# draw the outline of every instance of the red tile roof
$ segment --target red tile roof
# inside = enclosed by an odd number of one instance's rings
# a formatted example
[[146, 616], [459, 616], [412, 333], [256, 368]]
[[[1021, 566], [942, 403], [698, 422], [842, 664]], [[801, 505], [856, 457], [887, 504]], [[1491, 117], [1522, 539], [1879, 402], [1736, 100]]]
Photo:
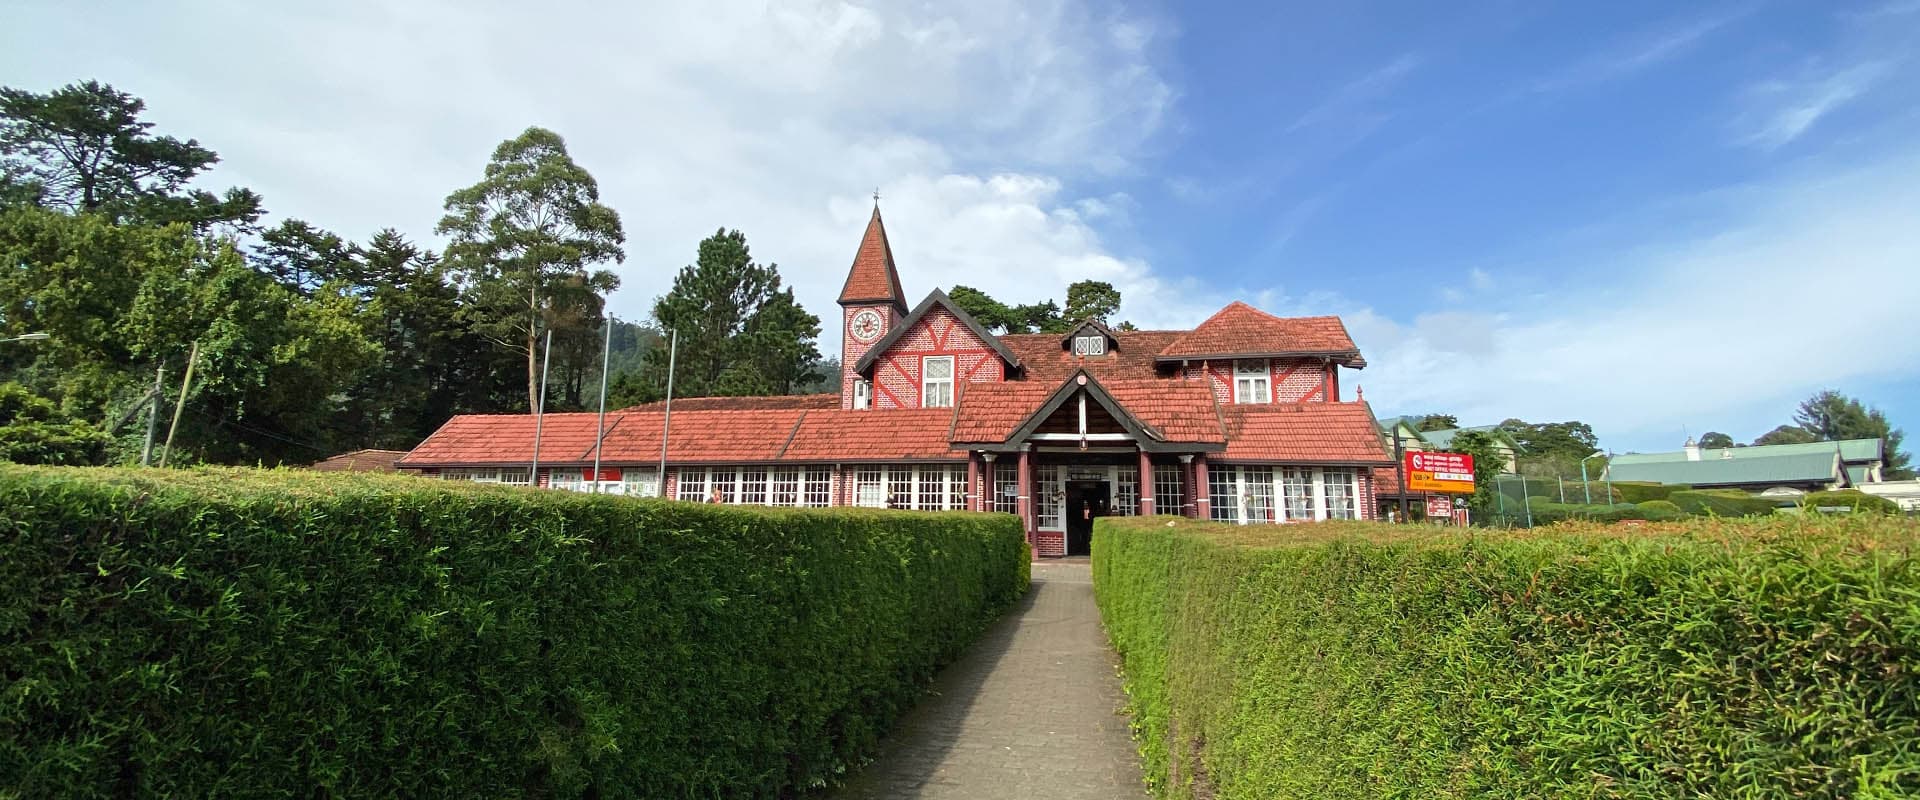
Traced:
[[[754, 397], [700, 397], [674, 398], [673, 411], [677, 414], [683, 411], [709, 411], [796, 409], [838, 409], [842, 400], [836, 392], [815, 394]], [[621, 411], [664, 411], [667, 403], [663, 400], [627, 407]]]
[[1372, 470], [1376, 495], [1384, 496], [1389, 495], [1397, 496], [1400, 492], [1399, 488], [1400, 484], [1397, 470], [1393, 467], [1379, 467]]
[[1354, 367], [1365, 365], [1340, 319], [1333, 316], [1281, 318], [1259, 310], [1243, 302], [1234, 301], [1191, 331], [1178, 336], [1158, 354], [1160, 359], [1317, 354], [1347, 356], [1344, 362]]
[[[459, 415], [452, 418], [399, 462], [398, 466], [453, 464], [491, 465], [529, 463], [535, 435], [535, 416], [522, 415]], [[598, 414], [588, 413], [546, 413], [541, 432], [540, 461], [576, 462], [592, 449]], [[609, 414], [608, 425], [614, 425], [617, 416]]]
[[843, 304], [861, 302], [890, 302], [905, 311], [905, 297], [877, 205], [873, 212], [838, 301]]
[[953, 449], [949, 443], [954, 417], [953, 408], [878, 410], [808, 411], [785, 449], [782, 459], [789, 461], [870, 461], [952, 459], [965, 459], [965, 452]]
[[[667, 457], [671, 463], [739, 463], [777, 460], [784, 445], [793, 434], [802, 416], [811, 412], [795, 409], [708, 410], [682, 412], [678, 399], [672, 414]], [[664, 413], [655, 411], [622, 412], [618, 424], [609, 431], [602, 460], [623, 463], [649, 463], [660, 458]]]
[[1045, 402], [1059, 388], [1057, 382], [1028, 380], [991, 383], [964, 384], [950, 441], [974, 443], [1003, 442]]
[[1371, 412], [1365, 403], [1339, 403], [1313, 402], [1297, 404], [1220, 406], [1227, 432], [1227, 449], [1219, 458], [1228, 461], [1242, 461], [1357, 464], [1392, 464], [1381, 442]]
[[1101, 380], [1101, 385], [1130, 414], [1162, 435], [1169, 442], [1223, 443], [1225, 439], [1215, 397], [1208, 382], [1164, 379]]
[[1116, 344], [1106, 356], [1083, 358], [1075, 356], [1062, 345], [1062, 336], [1058, 334], [1007, 334], [999, 337], [1004, 344], [1017, 355], [1028, 380], [1056, 383], [1081, 368], [1103, 382], [1113, 378], [1131, 378], [1150, 379], [1156, 376], [1156, 358], [1167, 345], [1182, 335], [1182, 331], [1115, 331]]
[[312, 464], [309, 468], [316, 471], [383, 472], [391, 472], [396, 471], [395, 463], [409, 451], [369, 449], [362, 449], [334, 456]]

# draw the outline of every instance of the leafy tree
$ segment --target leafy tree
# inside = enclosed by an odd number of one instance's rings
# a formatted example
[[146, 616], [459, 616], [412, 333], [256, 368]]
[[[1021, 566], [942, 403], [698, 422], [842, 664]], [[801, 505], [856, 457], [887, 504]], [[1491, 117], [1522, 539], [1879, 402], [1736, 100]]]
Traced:
[[[677, 331], [679, 340], [674, 391], [680, 396], [788, 394], [807, 384], [820, 358], [816, 345], [820, 320], [799, 306], [791, 289], [783, 289], [776, 264], [761, 265], [753, 260], [745, 236], [740, 231], [722, 229], [700, 243], [696, 262], [679, 270], [671, 290], [654, 304], [654, 319], [662, 329]], [[631, 380], [623, 383], [622, 398], [651, 397], [664, 388], [669, 352], [662, 346], [648, 353], [643, 368], [645, 384], [655, 389], [638, 390]]]
[[983, 326], [996, 333], [1012, 332], [1023, 325], [1010, 308], [977, 289], [962, 285], [955, 285], [949, 293], [950, 299]]
[[1020, 333], [1064, 333], [1067, 325], [1059, 306], [1052, 299], [1041, 303], [1027, 304], [1011, 307], [1011, 313]]
[[151, 134], [152, 123], [139, 120], [145, 102], [108, 85], [86, 80], [45, 94], [0, 87], [0, 170], [12, 198], [71, 213], [98, 213], [112, 220], [154, 223], [184, 222], [202, 233], [218, 223], [247, 228], [262, 214], [260, 197], [247, 189], [229, 189], [224, 196], [188, 187], [190, 181], [218, 161], [218, 155], [195, 141]]
[[541, 331], [548, 327], [598, 316], [598, 310], [586, 312], [581, 293], [605, 294], [618, 286], [618, 278], [608, 270], [589, 270], [595, 265], [624, 260], [624, 235], [618, 213], [599, 202], [598, 184], [588, 172], [572, 160], [560, 135], [536, 126], [497, 147], [481, 182], [450, 194], [437, 232], [453, 237], [445, 254], [454, 272], [467, 288], [474, 329], [498, 344], [520, 350], [526, 357], [529, 408], [539, 395]]
[[18, 383], [0, 383], [0, 461], [33, 464], [85, 465], [101, 463], [110, 440], [108, 435], [86, 422], [74, 419], [60, 412], [52, 402], [36, 395]]
[[1070, 326], [1089, 319], [1095, 319], [1105, 322], [1117, 312], [1121, 303], [1121, 293], [1108, 282], [1084, 280], [1072, 284], [1068, 287], [1063, 317]]
[[1699, 446], [1703, 448], [1720, 449], [1731, 448], [1735, 446], [1734, 440], [1727, 434], [1715, 431], [1711, 431], [1701, 435], [1698, 441]]
[[1474, 518], [1484, 524], [1491, 524], [1499, 507], [1497, 481], [1505, 463], [1505, 457], [1500, 448], [1500, 441], [1493, 433], [1482, 431], [1464, 431], [1453, 437], [1450, 451], [1472, 455], [1474, 460], [1475, 492], [1469, 501], [1469, 508]]
[[355, 249], [337, 235], [314, 227], [302, 220], [289, 219], [261, 234], [261, 243], [255, 247], [252, 260], [260, 270], [284, 285], [304, 295], [310, 295], [322, 284], [334, 279], [355, 280], [363, 277], [357, 263]]
[[1417, 419], [1413, 424], [1416, 431], [1424, 432], [1454, 429], [1460, 427], [1457, 416], [1449, 414], [1427, 414]]
[[1823, 441], [1878, 438], [1882, 440], [1885, 456], [1883, 471], [1888, 477], [1903, 479], [1911, 474], [1909, 467], [1910, 456], [1901, 450], [1904, 434], [1902, 430], [1892, 428], [1884, 413], [1878, 409], [1866, 407], [1859, 400], [1825, 389], [1800, 404], [1794, 417], [1796, 425]]
[[1753, 445], [1757, 446], [1810, 443], [1818, 440], [1816, 435], [1797, 425], [1783, 424], [1755, 439]]

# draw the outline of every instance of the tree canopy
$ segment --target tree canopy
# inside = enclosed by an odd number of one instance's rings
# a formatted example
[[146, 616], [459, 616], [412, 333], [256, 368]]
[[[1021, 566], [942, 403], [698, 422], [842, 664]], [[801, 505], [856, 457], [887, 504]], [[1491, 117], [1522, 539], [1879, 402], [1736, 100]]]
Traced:
[[1698, 440], [1698, 445], [1703, 448], [1722, 449], [1734, 447], [1737, 443], [1727, 434], [1716, 431], [1711, 431], [1701, 435]]
[[[1067, 288], [1065, 308], [1050, 299], [1039, 303], [1010, 306], [1000, 302], [978, 289], [962, 285], [955, 285], [947, 294], [957, 305], [991, 331], [998, 333], [1065, 333], [1083, 321], [1091, 319], [1109, 322], [1121, 304], [1121, 293], [1108, 282], [1084, 280], [1072, 284]], [[1120, 330], [1131, 330], [1135, 327], [1127, 321], [1113, 325]]]

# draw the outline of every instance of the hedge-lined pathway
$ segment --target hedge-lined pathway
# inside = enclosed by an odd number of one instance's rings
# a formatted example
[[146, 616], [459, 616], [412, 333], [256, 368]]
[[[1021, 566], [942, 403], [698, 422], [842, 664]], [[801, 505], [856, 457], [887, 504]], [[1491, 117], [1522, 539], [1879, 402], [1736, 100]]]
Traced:
[[1123, 695], [1093, 597], [1090, 568], [1085, 559], [1034, 563], [1032, 588], [1019, 607], [994, 624], [967, 653], [938, 676], [929, 695], [899, 724], [876, 760], [833, 796], [842, 800], [917, 798], [925, 800], [963, 800], [1030, 797], [1063, 800], [1146, 797], [1137, 756], [1122, 709]]

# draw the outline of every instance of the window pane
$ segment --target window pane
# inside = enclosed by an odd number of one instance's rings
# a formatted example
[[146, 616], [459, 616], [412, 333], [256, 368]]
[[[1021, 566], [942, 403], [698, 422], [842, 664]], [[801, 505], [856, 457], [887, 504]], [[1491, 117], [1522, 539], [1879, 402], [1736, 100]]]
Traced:
[[887, 475], [888, 483], [886, 507], [898, 509], [914, 508], [914, 487], [912, 467], [893, 466], [884, 469]]
[[990, 488], [993, 502], [993, 510], [1004, 513], [1018, 514], [1018, 473], [1016, 464], [999, 463], [994, 465], [992, 485]]
[[1311, 482], [1312, 478], [1311, 470], [1299, 468], [1284, 468], [1283, 472], [1283, 486], [1286, 518], [1290, 521], [1304, 521], [1313, 519]]
[[676, 496], [681, 501], [705, 502], [708, 497], [706, 469], [690, 469], [684, 468], [677, 471], [678, 478]]
[[1157, 514], [1178, 515], [1184, 514], [1184, 491], [1180, 465], [1171, 464], [1153, 465], [1153, 474], [1155, 498], [1155, 510]]
[[832, 505], [832, 470], [827, 467], [806, 467], [804, 504], [809, 507], [828, 507]]
[[1230, 522], [1240, 522], [1240, 501], [1235, 467], [1217, 467], [1209, 472], [1210, 518], [1215, 521]]
[[1063, 498], [1056, 493], [1059, 489], [1059, 467], [1052, 465], [1043, 465], [1036, 468], [1037, 485], [1033, 489], [1037, 502], [1037, 526], [1053, 529], [1062, 529], [1064, 521], [1060, 514]]
[[658, 495], [658, 470], [643, 470], [629, 467], [622, 471], [621, 491], [624, 495], [643, 497], [654, 497]]
[[1328, 469], [1323, 471], [1328, 505], [1328, 515], [1330, 519], [1357, 519], [1357, 511], [1353, 471], [1344, 469]]
[[1246, 496], [1247, 518], [1250, 523], [1270, 523], [1280, 521], [1280, 514], [1275, 506], [1273, 471], [1271, 467], [1241, 467], [1243, 487]]

